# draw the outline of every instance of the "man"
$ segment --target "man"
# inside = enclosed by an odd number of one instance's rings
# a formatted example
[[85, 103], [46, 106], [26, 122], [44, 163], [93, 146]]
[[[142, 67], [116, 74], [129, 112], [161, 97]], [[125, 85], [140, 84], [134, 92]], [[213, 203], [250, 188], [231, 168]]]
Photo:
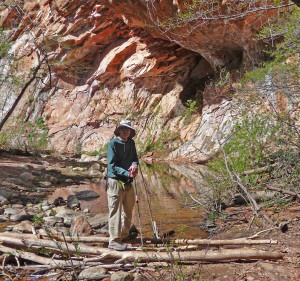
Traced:
[[132, 139], [135, 135], [135, 130], [132, 128], [129, 120], [122, 120], [114, 132], [116, 138], [112, 139], [108, 145], [107, 154], [108, 163], [107, 172], [107, 190], [109, 213], [109, 231], [110, 239], [108, 248], [123, 251], [127, 249], [127, 246], [121, 243], [123, 238], [134, 238], [129, 235], [130, 226], [131, 226], [132, 213], [135, 202], [135, 197], [133, 185], [132, 183], [138, 172], [138, 159], [134, 140]]

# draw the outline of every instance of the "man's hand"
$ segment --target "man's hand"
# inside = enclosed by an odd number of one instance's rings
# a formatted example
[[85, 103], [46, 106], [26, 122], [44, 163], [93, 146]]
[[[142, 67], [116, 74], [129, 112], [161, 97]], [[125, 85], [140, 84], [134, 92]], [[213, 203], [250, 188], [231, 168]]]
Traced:
[[138, 169], [137, 165], [134, 164], [132, 165], [131, 166], [128, 170], [130, 172], [128, 176], [132, 178], [136, 177], [136, 176], [138, 173]]

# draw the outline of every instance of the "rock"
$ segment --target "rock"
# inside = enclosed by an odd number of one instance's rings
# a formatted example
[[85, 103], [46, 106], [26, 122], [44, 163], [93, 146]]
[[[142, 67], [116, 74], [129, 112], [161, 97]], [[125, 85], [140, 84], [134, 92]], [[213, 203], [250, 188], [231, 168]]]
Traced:
[[81, 172], [86, 170], [86, 168], [82, 167], [75, 167], [71, 169], [76, 172], [76, 171]]
[[101, 169], [101, 165], [98, 163], [94, 163], [90, 168], [90, 170], [100, 170]]
[[32, 233], [32, 222], [25, 220], [27, 221], [23, 221], [19, 224], [15, 225], [12, 229], [13, 232], [26, 233]]
[[45, 167], [43, 166], [38, 166], [34, 168], [35, 171], [40, 172], [45, 170]]
[[0, 196], [0, 207], [8, 204], [9, 203], [7, 199], [3, 196]]
[[100, 159], [99, 162], [100, 162], [105, 165], [109, 164], [108, 163], [106, 156], [105, 158]]
[[6, 226], [5, 230], [8, 231], [12, 231], [12, 230], [14, 226], [15, 225], [10, 225]]
[[52, 207], [49, 205], [45, 205], [41, 207], [42, 211], [47, 211], [51, 209]]
[[25, 210], [23, 210], [16, 214], [10, 216], [10, 220], [16, 222], [20, 221], [29, 220], [33, 218], [33, 214], [28, 212], [28, 211], [24, 209]]
[[8, 221], [8, 218], [4, 215], [0, 215], [0, 222], [4, 222]]
[[93, 233], [93, 231], [88, 221], [84, 216], [80, 215], [73, 220], [70, 229], [72, 235], [92, 235]]
[[52, 186], [52, 183], [47, 181], [44, 181], [39, 183], [41, 186], [41, 187], [46, 188]]
[[71, 208], [75, 208], [80, 206], [80, 203], [75, 195], [69, 195], [67, 198], [67, 207]]
[[50, 181], [52, 183], [57, 183], [58, 181], [59, 180], [55, 177], [51, 175], [47, 174], [44, 176], [45, 180]]
[[[263, 191], [254, 191], [256, 192], [251, 192], [251, 196], [258, 202], [264, 202], [264, 200], [273, 198], [275, 196], [275, 192], [273, 192], [267, 191], [269, 192]], [[235, 205], [240, 205], [247, 204], [247, 196], [239, 193], [237, 194], [235, 194], [232, 200], [232, 203]]]
[[50, 163], [44, 160], [45, 161], [42, 161], [43, 166], [49, 166], [50, 164]]
[[12, 204], [12, 206], [10, 207], [15, 208], [20, 208], [18, 209], [25, 207], [23, 205], [19, 204]]
[[42, 162], [38, 160], [33, 159], [33, 160], [30, 161], [30, 163], [38, 165], [42, 165]]
[[24, 185], [24, 181], [22, 179], [16, 178], [6, 178], [6, 181], [10, 182], [16, 185]]
[[111, 276], [111, 281], [129, 281], [134, 280], [134, 278], [132, 274], [132, 273], [121, 271], [116, 271], [118, 272], [114, 272]]
[[57, 206], [61, 203], [61, 199], [64, 199], [60, 197], [56, 197], [58, 198], [51, 198], [46, 201], [51, 205], [56, 206]]
[[68, 183], [72, 183], [75, 182], [71, 179], [66, 179], [65, 182]]
[[56, 217], [62, 217], [64, 220], [65, 227], [66, 226], [70, 227], [73, 220], [73, 219], [79, 215], [80, 215], [80, 213], [69, 209], [67, 209], [64, 207], [57, 207], [52, 210], [56, 212]]
[[96, 267], [92, 267], [84, 269], [78, 276], [79, 280], [100, 280], [108, 276], [106, 273], [107, 273], [107, 270], [100, 266], [94, 266]]
[[29, 171], [34, 169], [34, 167], [30, 165], [25, 164], [25, 165], [22, 166], [22, 169], [26, 171]]
[[102, 234], [103, 233], [108, 231], [108, 214], [106, 213], [100, 213], [95, 216], [87, 219], [92, 228], [95, 229], [101, 229], [103, 230]]
[[14, 194], [5, 190], [0, 190], [0, 196], [2, 196], [9, 200], [10, 199], [12, 198]]
[[88, 210], [87, 208], [82, 211], [84, 213], [89, 213], [89, 208]]
[[285, 222], [281, 222], [278, 227], [279, 227], [279, 228], [284, 234], [287, 230], [288, 231], [289, 228], [288, 225], [290, 222], [291, 221], [283, 221]]
[[64, 219], [60, 217], [47, 216], [43, 218], [46, 224], [51, 226], [55, 226], [58, 223], [63, 223], [64, 221]]
[[20, 177], [20, 178], [26, 182], [31, 182], [34, 178], [34, 177], [31, 173], [27, 172], [25, 172], [21, 174]]
[[4, 215], [8, 216], [17, 214], [20, 210], [13, 208], [6, 208], [4, 211]]
[[83, 190], [85, 191], [76, 192], [75, 196], [76, 196], [77, 199], [82, 200], [87, 200], [99, 197], [100, 195], [94, 191], [90, 190]]
[[143, 275], [142, 274], [138, 274], [134, 277], [134, 281], [151, 281]]
[[102, 174], [100, 171], [96, 170], [90, 170], [89, 173], [91, 176], [98, 176]]
[[87, 154], [82, 154], [81, 156], [81, 160], [80, 158], [79, 162], [89, 162], [98, 161], [99, 159], [99, 155], [95, 156], [85, 155]]

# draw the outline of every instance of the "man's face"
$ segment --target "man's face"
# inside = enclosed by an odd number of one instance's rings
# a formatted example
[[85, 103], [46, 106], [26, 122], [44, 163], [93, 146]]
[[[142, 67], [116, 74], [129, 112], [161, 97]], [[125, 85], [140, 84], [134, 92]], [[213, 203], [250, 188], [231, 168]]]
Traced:
[[124, 140], [128, 139], [129, 135], [130, 137], [130, 133], [131, 133], [129, 128], [125, 127], [120, 127], [120, 138], [122, 139], [126, 139]]

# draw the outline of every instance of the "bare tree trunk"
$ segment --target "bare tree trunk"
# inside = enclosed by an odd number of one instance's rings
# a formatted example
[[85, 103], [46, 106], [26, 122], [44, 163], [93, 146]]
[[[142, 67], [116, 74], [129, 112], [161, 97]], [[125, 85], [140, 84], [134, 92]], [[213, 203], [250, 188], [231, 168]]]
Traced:
[[20, 101], [25, 92], [30, 85], [36, 78], [36, 76], [41, 67], [43, 63], [46, 59], [46, 57], [44, 57], [39, 63], [34, 70], [30, 79], [24, 86], [16, 99], [12, 106], [8, 111], [3, 119], [1, 120], [0, 125], [0, 132], [7, 121], [13, 112]]

